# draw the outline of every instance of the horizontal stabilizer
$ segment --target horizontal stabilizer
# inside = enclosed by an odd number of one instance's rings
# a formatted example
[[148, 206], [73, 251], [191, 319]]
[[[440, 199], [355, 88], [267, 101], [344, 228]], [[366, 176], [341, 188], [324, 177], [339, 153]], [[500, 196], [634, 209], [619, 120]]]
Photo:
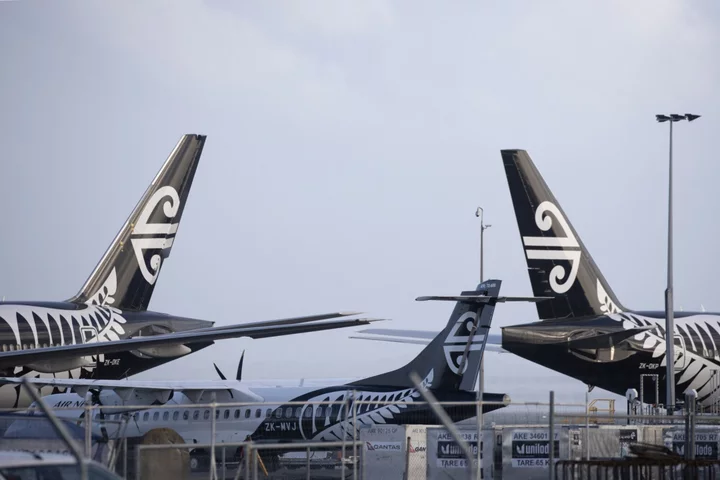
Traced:
[[554, 297], [516, 297], [500, 296], [472, 295], [462, 296], [425, 296], [417, 297], [415, 301], [427, 301], [431, 300], [444, 301], [467, 302], [474, 303], [488, 303], [492, 300], [494, 300], [498, 303], [513, 302], [533, 302], [535, 303], [550, 300]]
[[618, 345], [629, 338], [645, 331], [650, 330], [657, 327], [651, 326], [646, 326], [620, 331], [572, 339], [567, 342], [568, 347], [573, 348], [589, 349], [604, 348], [609, 348]]
[[[373, 334], [389, 336], [404, 337], [414, 338], [418, 339], [431, 340], [439, 335], [440, 331], [412, 330], [391, 329], [371, 328], [358, 331], [357, 334]], [[492, 343], [489, 339], [487, 343]]]
[[[354, 339], [377, 341], [382, 341], [395, 343], [427, 345], [442, 332], [415, 330], [385, 329], [371, 329], [373, 328], [360, 331], [348, 337]], [[499, 334], [488, 334], [485, 351], [500, 353], [507, 353], [507, 351], [501, 347], [503, 337]]]
[[0, 352], [0, 368], [12, 366], [21, 366], [39, 362], [57, 360], [63, 358], [74, 358], [86, 356], [114, 353], [159, 346], [180, 345], [192, 343], [202, 343], [225, 339], [247, 337], [256, 339], [319, 331], [365, 325], [383, 319], [372, 319], [362, 318], [292, 325], [251, 326], [253, 327], [237, 326], [237, 328], [227, 329], [188, 331], [110, 341], [67, 345], [55, 347]]

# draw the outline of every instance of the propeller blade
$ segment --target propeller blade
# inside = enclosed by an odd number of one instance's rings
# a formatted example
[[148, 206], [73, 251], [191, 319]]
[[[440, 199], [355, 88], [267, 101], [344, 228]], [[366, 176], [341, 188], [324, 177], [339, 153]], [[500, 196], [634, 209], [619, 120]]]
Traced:
[[242, 376], [242, 369], [244, 358], [244, 350], [243, 350], [238, 366], [237, 372], [236, 375], [236, 380], [240, 381]]
[[216, 371], [221, 379], [222, 380], [226, 380], [226, 378], [221, 371], [218, 366], [215, 363], [213, 364]]

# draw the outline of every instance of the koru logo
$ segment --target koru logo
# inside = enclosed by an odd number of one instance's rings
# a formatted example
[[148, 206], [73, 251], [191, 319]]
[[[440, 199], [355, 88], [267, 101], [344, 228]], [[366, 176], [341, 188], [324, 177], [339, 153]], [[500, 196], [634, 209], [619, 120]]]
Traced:
[[164, 186], [154, 193], [141, 213], [132, 232], [131, 241], [139, 267], [144, 278], [150, 285], [154, 284], [159, 273], [162, 261], [162, 253], [155, 253], [149, 260], [149, 269], [143, 253], [147, 250], [162, 250], [171, 248], [178, 228], [178, 223], [150, 223], [150, 217], [163, 198], [169, 197], [163, 204], [162, 212], [168, 220], [173, 219], [178, 212], [180, 204], [179, 194], [172, 186]]
[[461, 316], [452, 327], [450, 332], [444, 342], [443, 348], [446, 361], [451, 371], [458, 375], [463, 375], [467, 369], [468, 362], [464, 355], [467, 346], [468, 354], [472, 351], [477, 351], [481, 350], [485, 339], [485, 334], [479, 335], [476, 330], [471, 340], [470, 336], [477, 321], [477, 313], [473, 311], [468, 311]]
[[[529, 260], [565, 260], [569, 262], [571, 267], [570, 273], [566, 275], [566, 268], [561, 265], [555, 265], [550, 272], [549, 279], [550, 285], [553, 291], [558, 294], [566, 293], [572, 286], [577, 276], [581, 254], [578, 243], [565, 219], [557, 207], [549, 201], [544, 201], [537, 208], [535, 214], [535, 222], [538, 228], [543, 231], [550, 231], [553, 225], [553, 220], [547, 213], [552, 213], [565, 234], [565, 237], [523, 237], [524, 247], [560, 247], [560, 249], [548, 250], [537, 250], [526, 248], [526, 255]], [[565, 279], [565, 283], [559, 283], [561, 279]]]

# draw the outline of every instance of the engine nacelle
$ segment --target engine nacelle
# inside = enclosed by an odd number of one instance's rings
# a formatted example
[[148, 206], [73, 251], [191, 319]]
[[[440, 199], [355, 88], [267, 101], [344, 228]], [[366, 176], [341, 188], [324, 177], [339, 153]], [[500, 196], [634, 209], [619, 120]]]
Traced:
[[83, 367], [94, 367], [96, 364], [91, 357], [83, 356], [84, 357], [64, 358], [50, 361], [33, 363], [25, 365], [30, 369], [40, 373], [50, 373], [65, 372], [77, 369]]
[[181, 344], [179, 345], [172, 345], [152, 347], [144, 348], [135, 350], [143, 356], [154, 358], [174, 358], [186, 355], [193, 351], [185, 345]]

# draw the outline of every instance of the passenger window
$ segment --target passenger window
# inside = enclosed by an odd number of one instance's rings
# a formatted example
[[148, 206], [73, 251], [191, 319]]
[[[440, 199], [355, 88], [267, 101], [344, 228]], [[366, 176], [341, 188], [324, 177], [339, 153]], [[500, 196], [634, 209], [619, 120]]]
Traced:
[[260, 418], [261, 416], [261, 409], [256, 409], [255, 416], [256, 418]]
[[318, 406], [316, 416], [318, 417], [322, 417], [323, 415], [323, 408], [322, 406]]
[[183, 413], [183, 420], [188, 420], [189, 418], [189, 411], [187, 410], [186, 409]]
[[199, 410], [195, 410], [193, 413], [193, 420], [198, 420], [199, 418]]
[[229, 417], [229, 412], [230, 414], [229, 410], [226, 409], [224, 412], [224, 419], [228, 419]]
[[169, 412], [167, 411], [166, 410], [163, 414], [163, 419], [164, 421], [168, 421], [169, 417]]
[[248, 407], [245, 411], [245, 415], [243, 416], [247, 419], [248, 418], [250, 418], [251, 413], [251, 409], [249, 408]]
[[271, 409], [267, 409], [266, 412], [266, 418], [272, 417], [271, 416], [272, 409], [271, 411]]
[[176, 412], [173, 412], [173, 421], [177, 421], [179, 416], [179, 412], [178, 411], [174, 411]]
[[291, 418], [292, 416], [292, 411], [293, 411], [292, 407], [287, 407], [285, 413], [285, 417], [287, 418]]
[[237, 408], [234, 412], [234, 417], [235, 419], [239, 418], [240, 414], [240, 410], [238, 409]]
[[276, 418], [282, 418], [282, 409], [278, 407], [275, 413]]
[[307, 418], [312, 418], [313, 406], [311, 405], [305, 410], [304, 415]]
[[208, 420], [210, 415], [210, 411], [206, 409], [203, 416], [204, 420]]
[[153, 417], [153, 421], [157, 421], [159, 417], [159, 412], [154, 412]]
[[216, 420], [219, 419], [220, 410], [216, 409], [215, 412], [215, 418]]
[[298, 406], [295, 411], [295, 417], [299, 419], [300, 417], [301, 419], [301, 407]]
[[143, 421], [148, 421], [149, 419], [149, 413], [147, 412], [145, 412], [143, 416]]

